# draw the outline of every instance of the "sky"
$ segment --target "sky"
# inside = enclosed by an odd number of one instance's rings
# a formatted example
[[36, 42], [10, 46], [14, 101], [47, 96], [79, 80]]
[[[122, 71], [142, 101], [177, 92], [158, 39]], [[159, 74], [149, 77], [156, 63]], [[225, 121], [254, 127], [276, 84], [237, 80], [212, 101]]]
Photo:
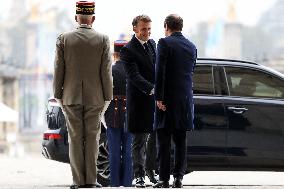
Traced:
[[[94, 24], [95, 29], [110, 36], [112, 40], [119, 37], [120, 33], [132, 33], [131, 21], [137, 15], [142, 14], [146, 14], [150, 16], [152, 20], [152, 36], [155, 38], [163, 37], [163, 23], [164, 19], [168, 14], [175, 13], [183, 17], [184, 21], [184, 31], [191, 33], [196, 27], [197, 23], [204, 21], [209, 22], [218, 19], [226, 19], [230, 3], [234, 2], [236, 9], [237, 18], [240, 23], [251, 26], [257, 22], [261, 14], [272, 6], [277, 0], [211, 0], [132, 0], [95, 0], [96, 4], [96, 20]], [[50, 0], [46, 1], [40, 0], [25, 0], [32, 3], [41, 3], [41, 9], [47, 9], [51, 7], [57, 7], [61, 9], [67, 9], [69, 16], [73, 19], [75, 11], [75, 4], [76, 0]], [[12, 0], [9, 1], [5, 0], [0, 0], [1, 5], [0, 8], [1, 13], [0, 16], [0, 20], [4, 18], [8, 13]], [[16, 1], [24, 1], [22, 0], [13, 0]]]
[[[193, 31], [197, 23], [203, 21], [208, 21], [216, 19], [224, 19], [227, 14], [229, 5], [232, 0], [142, 0], [138, 1], [134, 0], [96, 0], [96, 21], [94, 27], [100, 31], [106, 33], [112, 37], [118, 36], [117, 31], [130, 32], [132, 31], [131, 23], [133, 18], [137, 15], [142, 14], [148, 14], [152, 19], [152, 36], [155, 38], [163, 34], [163, 22], [167, 14], [176, 13], [183, 17], [184, 21], [184, 31], [187, 32]], [[245, 25], [254, 25], [257, 21], [262, 13], [272, 6], [276, 0], [266, 0], [262, 1], [258, 0], [235, 0], [236, 12], [239, 21]], [[74, 7], [70, 7], [71, 10]], [[77, 1], [71, 0], [75, 2]]]

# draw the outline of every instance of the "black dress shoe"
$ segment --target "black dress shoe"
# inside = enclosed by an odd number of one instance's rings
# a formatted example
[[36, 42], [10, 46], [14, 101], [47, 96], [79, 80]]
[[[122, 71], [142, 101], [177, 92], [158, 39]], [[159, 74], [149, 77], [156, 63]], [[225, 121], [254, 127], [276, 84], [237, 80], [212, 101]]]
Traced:
[[175, 178], [173, 182], [173, 184], [172, 188], [183, 188], [182, 181], [183, 180], [179, 178]]
[[158, 181], [155, 176], [156, 176], [155, 173], [155, 171], [153, 170], [146, 170], [146, 172], [145, 170], [146, 174], [148, 177], [151, 183], [152, 182], [154, 184], [156, 184]]
[[153, 188], [169, 188], [169, 182], [167, 181], [158, 181], [154, 186], [153, 184]]
[[136, 177], [136, 182], [135, 187], [138, 188], [145, 188], [146, 187], [145, 182], [145, 181], [144, 177], [138, 177], [137, 179]]
[[102, 185], [98, 183], [94, 183], [96, 184], [86, 184], [81, 188], [102, 188]]
[[78, 189], [80, 187], [77, 185], [72, 185], [71, 184], [70, 189]]

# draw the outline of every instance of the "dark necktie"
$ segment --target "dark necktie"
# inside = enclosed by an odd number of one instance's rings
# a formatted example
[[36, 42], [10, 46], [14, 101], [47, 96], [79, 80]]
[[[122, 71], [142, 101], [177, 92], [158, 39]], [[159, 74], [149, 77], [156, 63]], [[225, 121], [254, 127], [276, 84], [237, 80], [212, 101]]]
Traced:
[[155, 61], [155, 56], [152, 51], [151, 48], [147, 43], [147, 42], [143, 44], [145, 51], [152, 62], [153, 64]]
[[143, 45], [145, 50], [148, 55], [151, 55], [150, 48], [149, 50], [149, 46], [146, 41]]

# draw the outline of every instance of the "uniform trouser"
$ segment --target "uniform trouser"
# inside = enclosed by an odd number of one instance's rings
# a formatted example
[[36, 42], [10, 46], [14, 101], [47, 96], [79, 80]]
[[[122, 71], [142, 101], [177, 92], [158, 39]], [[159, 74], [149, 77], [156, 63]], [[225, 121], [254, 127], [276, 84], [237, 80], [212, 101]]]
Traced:
[[152, 132], [151, 134], [147, 133], [133, 133], [132, 154], [133, 166], [134, 176], [135, 178], [140, 177], [145, 177], [145, 169], [150, 170], [155, 170], [156, 168], [156, 132]]
[[95, 184], [97, 179], [97, 166], [96, 168], [98, 154], [98, 150], [101, 128], [100, 124], [101, 114], [103, 106], [95, 106], [73, 105], [64, 105], [63, 108], [66, 117], [67, 125], [69, 140], [69, 153], [70, 163], [73, 179], [73, 184], [78, 185]]
[[111, 187], [120, 187], [118, 186], [130, 187], [132, 186], [133, 172], [131, 155], [131, 151], [132, 135], [129, 133], [124, 131], [124, 128], [116, 128], [108, 127], [107, 130], [108, 145], [109, 149], [110, 171], [110, 183]]
[[159, 180], [164, 181], [169, 181], [170, 177], [171, 163], [171, 138], [172, 138], [175, 145], [174, 164], [173, 174], [174, 178], [181, 178], [183, 177], [185, 173], [186, 159], [186, 131], [182, 131], [175, 129], [172, 131], [163, 128], [157, 130], [158, 155], [159, 159]]

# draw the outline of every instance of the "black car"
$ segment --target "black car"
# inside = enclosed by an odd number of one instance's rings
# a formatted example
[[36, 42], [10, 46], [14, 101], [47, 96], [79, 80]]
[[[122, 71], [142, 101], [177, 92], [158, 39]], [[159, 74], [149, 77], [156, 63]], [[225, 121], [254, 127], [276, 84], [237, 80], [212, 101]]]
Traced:
[[[194, 77], [195, 130], [187, 134], [187, 171], [204, 170], [259, 170], [284, 171], [284, 75], [271, 69], [253, 62], [219, 59], [198, 59], [197, 62]], [[43, 155], [47, 158], [63, 162], [69, 162], [68, 153], [68, 137], [64, 117], [60, 108], [54, 99], [49, 99], [48, 105], [47, 116], [48, 130], [44, 132], [42, 145], [43, 149]], [[101, 137], [100, 153], [97, 166], [99, 171], [98, 181], [104, 185], [108, 185], [109, 175], [107, 143], [105, 135], [105, 129], [103, 126]]]
[[[43, 133], [42, 150], [42, 154], [45, 158], [65, 163], [70, 163], [69, 156], [68, 133], [67, 131], [66, 122], [61, 108], [57, 102], [54, 98], [49, 98], [46, 113], [46, 117], [48, 129]], [[109, 186], [109, 179], [110, 173], [109, 168], [108, 155], [106, 135], [106, 129], [102, 123], [101, 130], [99, 149], [99, 154], [97, 164], [97, 168], [98, 172], [97, 176], [98, 182], [105, 186]]]

